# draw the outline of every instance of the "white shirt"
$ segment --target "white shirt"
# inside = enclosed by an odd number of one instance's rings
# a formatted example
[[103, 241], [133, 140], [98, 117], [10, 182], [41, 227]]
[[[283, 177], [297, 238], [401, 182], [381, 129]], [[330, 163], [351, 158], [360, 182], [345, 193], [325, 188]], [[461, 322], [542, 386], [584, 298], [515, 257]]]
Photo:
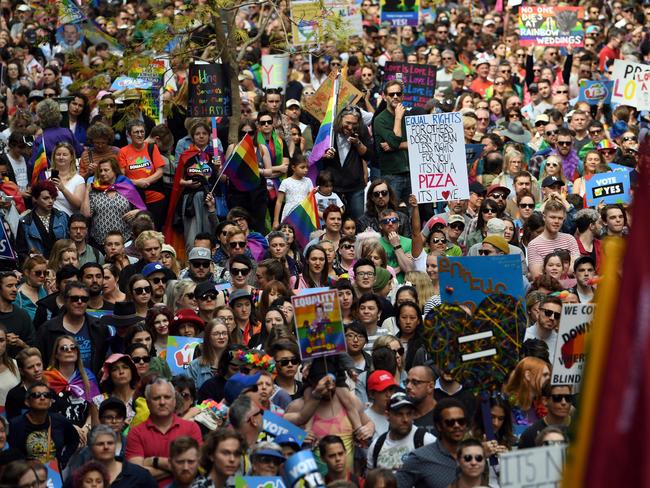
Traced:
[[[402, 467], [405, 456], [415, 449], [414, 442], [414, 436], [418, 427], [413, 425], [409, 434], [399, 440], [392, 440], [390, 434], [387, 435], [384, 443], [377, 457], [377, 467], [379, 467], [393, 470], [397, 470]], [[373, 460], [374, 449], [377, 439], [375, 439], [367, 450], [367, 463], [368, 469], [374, 469]], [[424, 437], [424, 441], [423, 445], [427, 445], [437, 441], [435, 436], [427, 432]]]
[[549, 357], [552, 364], [555, 353], [555, 349], [558, 335], [556, 331], [551, 331], [551, 334], [546, 338], [541, 337], [541, 330], [537, 324], [533, 324], [533, 325], [527, 328], [525, 333], [524, 340], [531, 339], [539, 339], [544, 341], [548, 345], [549, 353]]
[[[54, 207], [70, 216], [75, 212], [79, 210], [78, 208], [74, 208], [63, 194], [60, 190], [54, 203]], [[72, 193], [74, 193], [76, 188], [80, 185], [85, 184], [85, 179], [78, 174], [75, 174], [65, 185], [66, 189]]]
[[22, 155], [18, 159], [14, 159], [7, 151], [6, 155], [11, 165], [16, 178], [16, 183], [20, 190], [24, 191], [28, 185], [29, 181], [28, 181], [26, 161]]

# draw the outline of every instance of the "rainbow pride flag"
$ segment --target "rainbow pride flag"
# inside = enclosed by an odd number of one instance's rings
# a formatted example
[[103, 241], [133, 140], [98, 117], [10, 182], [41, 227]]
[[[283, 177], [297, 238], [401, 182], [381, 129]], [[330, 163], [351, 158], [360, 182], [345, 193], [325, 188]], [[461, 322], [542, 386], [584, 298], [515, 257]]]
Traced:
[[224, 172], [229, 177], [231, 182], [238, 191], [250, 191], [260, 186], [260, 176], [255, 149], [252, 137], [248, 134], [246, 134], [234, 151], [226, 165]]
[[318, 209], [315, 196], [316, 188], [309, 193], [309, 194], [293, 211], [286, 216], [282, 223], [291, 225], [294, 229], [295, 233], [295, 238], [298, 242], [303, 249], [309, 241], [309, 237], [312, 232], [320, 228], [320, 224], [318, 216]]
[[45, 179], [45, 172], [48, 167], [47, 157], [45, 147], [44, 140], [42, 139], [38, 154], [35, 160], [33, 169], [32, 173], [31, 184], [33, 186], [41, 180]]
[[333, 147], [333, 129], [336, 116], [336, 109], [338, 101], [339, 81], [339, 76], [338, 74], [333, 84], [332, 94], [329, 99], [326, 113], [322, 121], [310, 155], [308, 159], [309, 164], [312, 165], [319, 161], [330, 147]]

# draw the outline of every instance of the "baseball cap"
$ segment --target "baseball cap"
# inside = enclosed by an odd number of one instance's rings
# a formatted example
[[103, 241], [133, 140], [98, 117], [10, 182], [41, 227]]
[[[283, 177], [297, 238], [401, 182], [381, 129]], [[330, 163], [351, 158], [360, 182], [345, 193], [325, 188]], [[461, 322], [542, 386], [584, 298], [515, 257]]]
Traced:
[[507, 242], [502, 236], [496, 235], [488, 235], [483, 241], [483, 243], [487, 243], [493, 246], [506, 254], [509, 254], [510, 250]]
[[498, 184], [494, 184], [489, 187], [487, 191], [487, 195], [488, 197], [493, 193], [499, 191], [500, 191], [504, 192], [506, 197], [510, 194], [510, 190], [506, 187]]
[[448, 218], [448, 224], [457, 223], [462, 223], [464, 226], [465, 224], [465, 220], [463, 216], [456, 214], [452, 215], [451, 214]]
[[463, 81], [466, 79], [466, 75], [464, 71], [463, 70], [459, 68], [460, 69], [455, 69], [452, 74], [452, 80], [457, 81]]
[[205, 295], [210, 292], [216, 293], [216, 288], [214, 283], [208, 280], [198, 283], [196, 286], [194, 292], [195, 297], [199, 298]]
[[29, 12], [31, 11], [31, 9], [28, 5], [24, 4], [21, 4], [16, 7], [16, 11]]
[[415, 403], [411, 398], [407, 396], [405, 392], [398, 392], [393, 394], [390, 398], [388, 405], [388, 411], [395, 412], [404, 407], [408, 407], [415, 408]]
[[505, 222], [501, 219], [495, 217], [489, 220], [486, 225], [486, 233], [489, 235], [500, 235], [502, 236], [505, 230]]
[[238, 396], [243, 393], [250, 390], [257, 391], [257, 382], [260, 377], [260, 372], [252, 375], [246, 375], [242, 373], [236, 373], [227, 380], [224, 389], [224, 397], [228, 405], [231, 405]]
[[536, 116], [534, 120], [534, 124], [536, 125], [541, 122], [544, 123], [549, 123], [550, 121], [550, 119], [548, 115], [546, 114], [540, 114]]
[[236, 300], [244, 298], [249, 300], [249, 301], [253, 302], [253, 298], [251, 294], [247, 291], [244, 289], [239, 289], [231, 293], [229, 299], [229, 305], [232, 306]]
[[484, 186], [479, 182], [478, 181], [474, 181], [469, 185], [469, 189], [471, 193], [475, 193], [480, 196], [486, 194], [486, 190]]
[[368, 376], [367, 387], [368, 391], [373, 391], [380, 392], [384, 391], [388, 388], [394, 386], [398, 386], [394, 379], [392, 374], [385, 370], [376, 370]]
[[164, 273], [166, 278], [171, 279], [175, 278], [174, 273], [159, 262], [153, 262], [153, 263], [146, 264], [142, 270], [142, 274], [146, 279], [152, 274], [157, 273], [155, 272], [160, 272]]
[[546, 176], [542, 182], [542, 188], [550, 187], [551, 186], [556, 185], [565, 186], [564, 182], [562, 180], [555, 176]]
[[202, 247], [195, 247], [190, 250], [188, 257], [188, 261], [197, 260], [211, 260], [212, 257], [210, 249]]
[[254, 76], [253, 75], [250, 71], [246, 70], [244, 71], [238, 75], [238, 80], [241, 81], [245, 80], [246, 79], [254, 80]]
[[274, 442], [279, 445], [282, 446], [286, 445], [293, 446], [299, 451], [301, 444], [293, 435], [289, 434], [281, 434], [274, 439]]
[[432, 229], [437, 225], [441, 225], [439, 226], [446, 227], [447, 223], [443, 218], [439, 217], [433, 217], [428, 223], [427, 228], [428, 226], [431, 230]]
[[171, 245], [167, 244], [163, 244], [161, 252], [167, 252], [171, 253], [174, 257], [177, 257], [177, 255], [176, 251]]
[[296, 106], [301, 107], [301, 105], [299, 101], [295, 99], [290, 99], [285, 103], [286, 108], [288, 108], [292, 106]]

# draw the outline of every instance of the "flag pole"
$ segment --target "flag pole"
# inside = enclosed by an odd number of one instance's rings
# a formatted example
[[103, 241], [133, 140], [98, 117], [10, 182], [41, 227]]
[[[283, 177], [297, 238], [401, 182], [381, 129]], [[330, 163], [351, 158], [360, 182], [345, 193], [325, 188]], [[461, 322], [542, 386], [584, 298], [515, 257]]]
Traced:
[[217, 178], [215, 183], [209, 193], [213, 193], [220, 179], [223, 175], [226, 169], [232, 160], [234, 155], [239, 147], [243, 141], [243, 138], [242, 140], [238, 142], [236, 147], [234, 149], [226, 163], [224, 165], [222, 169]]

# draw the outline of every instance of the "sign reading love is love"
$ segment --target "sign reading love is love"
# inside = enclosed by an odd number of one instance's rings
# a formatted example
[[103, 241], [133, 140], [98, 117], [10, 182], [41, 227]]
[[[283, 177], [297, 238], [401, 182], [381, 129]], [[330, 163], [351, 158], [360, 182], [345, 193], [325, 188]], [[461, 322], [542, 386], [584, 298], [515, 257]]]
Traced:
[[460, 113], [442, 113], [438, 114], [417, 115], [405, 117], [406, 131], [410, 164], [411, 186], [418, 203], [432, 203], [443, 201], [469, 199], [469, 188], [462, 116]]
[[613, 73], [614, 84], [611, 102], [635, 107], [639, 110], [650, 110], [650, 65], [646, 65], [622, 60], [614, 60]]

